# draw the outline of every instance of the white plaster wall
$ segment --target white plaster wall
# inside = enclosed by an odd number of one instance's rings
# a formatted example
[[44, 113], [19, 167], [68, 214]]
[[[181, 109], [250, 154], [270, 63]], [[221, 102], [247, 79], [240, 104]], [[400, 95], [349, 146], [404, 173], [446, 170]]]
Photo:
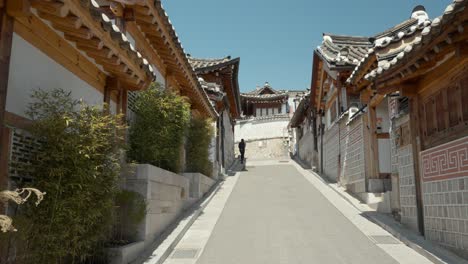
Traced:
[[60, 88], [66, 91], [71, 91], [74, 98], [78, 99], [82, 98], [86, 103], [94, 105], [100, 105], [103, 101], [103, 94], [88, 84], [30, 44], [15, 33], [13, 36], [12, 50], [10, 64], [6, 110], [21, 116], [26, 117], [25, 111], [30, 100], [30, 96], [33, 89], [40, 88], [44, 90], [51, 90], [56, 88]]
[[378, 139], [379, 162], [379, 169], [380, 173], [390, 173], [392, 172], [392, 168], [391, 159], [392, 161], [391, 152], [391, 144], [390, 139]]
[[228, 169], [233, 163], [235, 158], [234, 141], [234, 133], [233, 128], [230, 117], [228, 111], [223, 111], [223, 115], [224, 137], [224, 151], [225, 165]]
[[313, 135], [310, 130], [306, 130], [301, 139], [298, 141], [297, 146], [297, 152], [300, 159], [310, 167], [315, 166], [313, 163], [314, 158], [315, 154], [314, 149], [314, 140]]
[[268, 139], [275, 138], [288, 137], [288, 132], [287, 127], [289, 123], [289, 119], [281, 119], [277, 120], [267, 120], [263, 121], [259, 120], [239, 121], [236, 123], [235, 130], [235, 142], [240, 142], [241, 138], [248, 141], [262, 139]]

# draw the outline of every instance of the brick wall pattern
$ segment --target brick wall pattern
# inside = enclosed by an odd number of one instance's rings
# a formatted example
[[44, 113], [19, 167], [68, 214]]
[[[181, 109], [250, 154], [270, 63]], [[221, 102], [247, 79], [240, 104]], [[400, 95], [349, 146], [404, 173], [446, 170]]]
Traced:
[[326, 177], [333, 181], [337, 180], [338, 169], [338, 165], [339, 145], [340, 145], [338, 133], [339, 133], [339, 124], [335, 123], [325, 132], [324, 137], [324, 162], [323, 167], [324, 165], [324, 173]]
[[409, 144], [398, 148], [398, 172], [400, 179], [400, 196], [401, 218], [401, 222], [409, 226], [414, 230], [418, 230], [416, 199], [415, 177], [414, 172], [414, 161], [412, 151], [412, 146], [413, 145]]
[[363, 123], [362, 116], [357, 117], [348, 124], [346, 133], [347, 135], [345, 140], [341, 143], [345, 145], [345, 149], [343, 152], [344, 158], [343, 163], [344, 175], [344, 179], [348, 185], [353, 185], [351, 189], [355, 192], [365, 192], [365, 162], [363, 134]]
[[424, 182], [444, 179], [449, 179], [468, 176], [468, 137], [464, 137], [421, 152], [422, 175], [422, 179]]
[[421, 152], [421, 171], [423, 183], [422, 186], [423, 196], [425, 229], [426, 237], [430, 240], [436, 241], [441, 244], [452, 249], [468, 253], [468, 136]]

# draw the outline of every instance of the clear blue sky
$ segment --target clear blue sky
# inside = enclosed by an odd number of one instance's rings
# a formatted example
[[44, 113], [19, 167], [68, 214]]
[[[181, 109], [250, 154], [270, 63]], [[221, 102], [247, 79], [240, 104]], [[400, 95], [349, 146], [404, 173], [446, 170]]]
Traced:
[[248, 91], [268, 81], [274, 89], [304, 89], [310, 86], [313, 49], [321, 43], [323, 31], [338, 34], [367, 36], [380, 32], [409, 18], [413, 7], [419, 4], [424, 5], [431, 19], [440, 15], [451, 0], [330, 0], [326, 1], [304, 0], [281, 1], [277, 0], [163, 0], [163, 4], [177, 32], [185, 50], [194, 57], [212, 58], [228, 56], [241, 57], [239, 79], [241, 91]]

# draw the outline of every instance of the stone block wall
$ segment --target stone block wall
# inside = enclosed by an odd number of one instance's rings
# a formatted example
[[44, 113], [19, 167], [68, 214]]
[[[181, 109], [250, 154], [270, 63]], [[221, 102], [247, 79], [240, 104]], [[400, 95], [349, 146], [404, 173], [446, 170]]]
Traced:
[[412, 150], [412, 145], [408, 143], [408, 145], [398, 148], [398, 170], [400, 189], [400, 198], [401, 218], [401, 222], [407, 225], [414, 230], [418, 230], [416, 199], [415, 174], [414, 176], [414, 162]]
[[190, 180], [186, 177], [170, 172], [148, 164], [140, 164], [136, 166], [135, 173], [126, 176], [125, 189], [137, 192], [143, 196], [147, 202], [147, 214], [145, 218], [138, 228], [138, 238], [148, 244], [152, 243], [158, 235], [164, 231], [183, 211], [188, 204], [189, 198], [189, 190]]
[[425, 232], [426, 238], [437, 242], [456, 251], [462, 251], [463, 255], [468, 255], [468, 136], [421, 152], [420, 158], [421, 162], [421, 171], [424, 213]]
[[[284, 158], [288, 156], [288, 145], [284, 138], [275, 138], [274, 139], [254, 140], [246, 141], [245, 157], [250, 160], [274, 159], [277, 158]], [[237, 146], [236, 148], [236, 155], [240, 155]]]
[[323, 152], [324, 158], [323, 167], [324, 167], [323, 171], [325, 176], [332, 181], [336, 182], [338, 174], [338, 167], [340, 147], [339, 124], [335, 123], [324, 133]]
[[347, 174], [344, 167], [344, 160], [346, 156], [347, 148], [347, 144], [346, 146], [347, 139], [349, 136], [348, 132], [348, 128], [346, 124], [347, 118], [345, 117], [344, 119], [340, 120], [340, 132], [339, 130], [340, 138], [340, 162], [339, 166], [341, 167], [339, 177], [341, 184], [346, 185], [346, 174]]
[[195, 198], [197, 199], [203, 197], [204, 193], [205, 195], [215, 183], [216, 182], [215, 180], [204, 175], [200, 173], [184, 173], [184, 176], [188, 178], [190, 181], [190, 188], [189, 195], [191, 198]]
[[358, 116], [360, 117], [356, 117], [348, 124], [346, 132], [347, 135], [343, 143], [345, 147], [343, 165], [344, 175], [343, 179], [346, 183], [347, 189], [354, 193], [358, 193], [365, 192], [365, 170], [364, 137], [363, 123], [362, 116]]

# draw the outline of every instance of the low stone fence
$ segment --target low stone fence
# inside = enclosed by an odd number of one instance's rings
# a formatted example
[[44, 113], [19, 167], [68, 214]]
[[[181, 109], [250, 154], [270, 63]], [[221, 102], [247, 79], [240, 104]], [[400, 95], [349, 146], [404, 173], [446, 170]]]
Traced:
[[137, 238], [139, 241], [119, 248], [111, 249], [111, 264], [129, 263], [135, 259], [143, 252], [145, 248], [153, 243], [156, 239], [185, 209], [196, 201], [195, 199], [189, 199], [190, 180], [186, 177], [162, 169], [148, 164], [138, 164], [132, 172], [127, 175], [125, 181], [123, 188], [127, 190], [136, 192], [142, 195], [146, 201], [147, 205], [147, 213], [145, 217], [138, 227], [137, 233]]
[[146, 201], [147, 205], [147, 213], [144, 219], [138, 226], [137, 242], [117, 248], [110, 249], [111, 258], [109, 263], [114, 264], [130, 263], [135, 259], [149, 246], [182, 214], [184, 210], [192, 205], [200, 198], [209, 191], [216, 181], [200, 173], [187, 173], [183, 175], [176, 174], [148, 164], [139, 164], [126, 176], [123, 188], [127, 190], [136, 192], [142, 195]]
[[188, 178], [190, 181], [190, 186], [189, 197], [198, 199], [200, 198], [210, 190], [210, 189], [216, 182], [215, 180], [204, 175], [200, 173], [184, 173], [184, 176]]

